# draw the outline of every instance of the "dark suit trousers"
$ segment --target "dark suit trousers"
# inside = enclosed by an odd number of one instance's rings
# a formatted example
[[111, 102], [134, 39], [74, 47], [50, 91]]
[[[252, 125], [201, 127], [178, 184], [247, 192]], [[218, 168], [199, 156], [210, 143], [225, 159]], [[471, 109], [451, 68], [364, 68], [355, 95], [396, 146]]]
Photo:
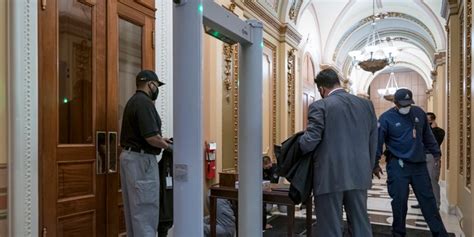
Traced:
[[315, 201], [316, 227], [314, 232], [316, 237], [339, 237], [343, 236], [343, 223], [342, 219], [343, 213], [343, 205], [346, 212], [349, 223], [351, 223], [351, 231], [353, 237], [372, 237], [372, 231], [367, 211], [367, 190], [350, 190], [348, 191], [324, 194], [315, 196]]

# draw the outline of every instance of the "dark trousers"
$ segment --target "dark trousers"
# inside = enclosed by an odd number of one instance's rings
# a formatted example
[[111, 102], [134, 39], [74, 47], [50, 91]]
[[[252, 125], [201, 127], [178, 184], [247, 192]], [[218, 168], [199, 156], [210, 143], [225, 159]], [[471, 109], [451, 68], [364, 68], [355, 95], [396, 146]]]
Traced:
[[339, 237], [343, 236], [343, 223], [342, 219], [343, 215], [343, 205], [346, 212], [348, 221], [350, 222], [351, 236], [356, 237], [372, 237], [372, 231], [367, 211], [367, 190], [350, 190], [346, 191], [317, 195], [314, 200], [315, 204], [316, 223], [314, 236], [319, 237]]
[[399, 237], [406, 236], [406, 225], [407, 205], [409, 194], [409, 185], [411, 185], [421, 208], [422, 213], [434, 237], [447, 237], [448, 235], [441, 218], [437, 206], [426, 164], [427, 163], [413, 163], [403, 162], [403, 168], [398, 159], [391, 159], [387, 165], [387, 170], [388, 178], [387, 182], [389, 195], [392, 199], [391, 206], [392, 204], [393, 219], [392, 230], [393, 236]]
[[173, 221], [160, 221], [158, 225], [158, 237], [167, 237], [169, 229], [173, 226]]

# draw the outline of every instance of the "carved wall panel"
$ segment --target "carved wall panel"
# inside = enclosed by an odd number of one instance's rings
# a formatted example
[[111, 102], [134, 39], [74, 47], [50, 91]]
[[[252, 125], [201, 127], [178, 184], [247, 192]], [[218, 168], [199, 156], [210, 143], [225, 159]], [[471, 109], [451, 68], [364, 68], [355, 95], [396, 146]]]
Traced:
[[459, 159], [460, 157], [459, 164], [459, 174], [464, 175], [464, 160], [465, 156], [464, 145], [464, 108], [464, 84], [465, 80], [464, 75], [464, 22], [464, 15], [462, 12], [460, 15], [460, 45], [460, 49], [459, 78], [460, 107], [459, 126], [460, 135], [459, 140], [459, 152], [460, 150]]
[[233, 54], [232, 53], [233, 59], [233, 71], [232, 82], [233, 108], [232, 112], [233, 116], [233, 142], [234, 150], [233, 148], [234, 158], [234, 167], [237, 168], [238, 162], [238, 111], [239, 103], [238, 105], [239, 97], [238, 99], [239, 91], [238, 84], [239, 76], [238, 71], [239, 73], [239, 60], [238, 47], [239, 46], [235, 45], [232, 50]]
[[447, 135], [448, 133], [447, 142], [447, 149], [446, 154], [447, 152], [446, 161], [446, 169], [449, 170], [450, 168], [450, 149], [451, 139], [449, 139], [449, 135], [451, 131], [450, 127], [451, 116], [450, 112], [451, 112], [450, 108], [451, 102], [450, 103], [451, 85], [451, 72], [450, 74], [451, 66], [451, 52], [450, 39], [451, 35], [450, 32], [449, 27], [447, 24], [445, 27], [447, 34], [447, 69], [446, 67], [447, 73], [447, 124]]
[[288, 73], [287, 77], [288, 81], [288, 100], [287, 98], [288, 106], [288, 134], [293, 134], [295, 131], [295, 97], [295, 88], [296, 84], [295, 83], [296, 77], [295, 73], [296, 67], [295, 69], [296, 61], [296, 51], [295, 49], [291, 49], [288, 53], [287, 66]]
[[471, 52], [472, 44], [471, 40], [472, 24], [472, 0], [467, 0], [466, 23], [466, 78], [466, 124], [466, 183], [466, 187], [471, 188], [471, 94], [472, 72], [471, 74], [472, 56]]

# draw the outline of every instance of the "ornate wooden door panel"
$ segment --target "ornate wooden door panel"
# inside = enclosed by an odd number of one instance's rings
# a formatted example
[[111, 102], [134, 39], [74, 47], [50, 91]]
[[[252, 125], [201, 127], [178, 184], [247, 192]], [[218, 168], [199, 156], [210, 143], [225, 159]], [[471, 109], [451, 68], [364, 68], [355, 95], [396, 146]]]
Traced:
[[119, 184], [118, 144], [119, 130], [124, 104], [135, 90], [135, 73], [142, 68], [154, 69], [153, 31], [154, 23], [154, 3], [149, 0], [98, 1], [94, 0], [48, 0], [45, 8], [39, 9], [40, 123], [40, 230], [45, 236], [117, 236], [125, 230], [121, 208], [121, 196]]
[[[111, 138], [116, 137], [108, 141], [115, 141], [108, 146], [115, 151], [111, 153], [109, 161], [109, 174], [107, 177], [107, 187], [108, 233], [112, 236], [123, 235], [125, 231], [125, 225], [123, 215], [123, 204], [120, 186], [119, 169], [119, 164], [120, 146], [118, 148], [123, 111], [128, 100], [136, 91], [135, 77], [137, 73], [143, 69], [154, 69], [154, 49], [153, 45], [154, 15], [147, 14], [138, 10], [140, 8], [128, 1], [121, 2], [109, 1], [108, 28], [108, 34], [110, 37], [108, 44], [108, 57], [119, 59], [108, 61], [109, 76], [107, 82], [108, 85], [107, 90], [108, 97], [107, 108], [107, 129]], [[140, 1], [136, 0], [136, 2], [146, 3], [148, 1]]]
[[105, 1], [92, 1], [49, 0], [46, 8], [39, 11], [40, 77], [40, 156], [41, 178], [40, 182], [41, 198], [40, 208], [42, 232], [48, 236], [105, 236], [105, 193], [103, 189], [105, 182], [104, 169], [103, 165], [105, 157], [104, 147], [105, 143], [104, 136], [95, 132], [105, 130], [105, 80], [106, 76], [105, 65], [105, 40], [105, 32], [101, 30], [105, 27]]

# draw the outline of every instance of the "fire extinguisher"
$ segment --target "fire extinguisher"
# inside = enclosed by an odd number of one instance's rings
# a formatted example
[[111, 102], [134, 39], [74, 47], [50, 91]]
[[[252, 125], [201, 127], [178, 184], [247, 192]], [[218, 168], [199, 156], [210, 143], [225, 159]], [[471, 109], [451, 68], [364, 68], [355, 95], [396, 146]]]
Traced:
[[205, 157], [206, 163], [206, 177], [207, 179], [211, 179], [215, 178], [216, 168], [216, 146], [217, 146], [215, 142], [211, 142], [207, 143], [206, 141], [206, 153]]

